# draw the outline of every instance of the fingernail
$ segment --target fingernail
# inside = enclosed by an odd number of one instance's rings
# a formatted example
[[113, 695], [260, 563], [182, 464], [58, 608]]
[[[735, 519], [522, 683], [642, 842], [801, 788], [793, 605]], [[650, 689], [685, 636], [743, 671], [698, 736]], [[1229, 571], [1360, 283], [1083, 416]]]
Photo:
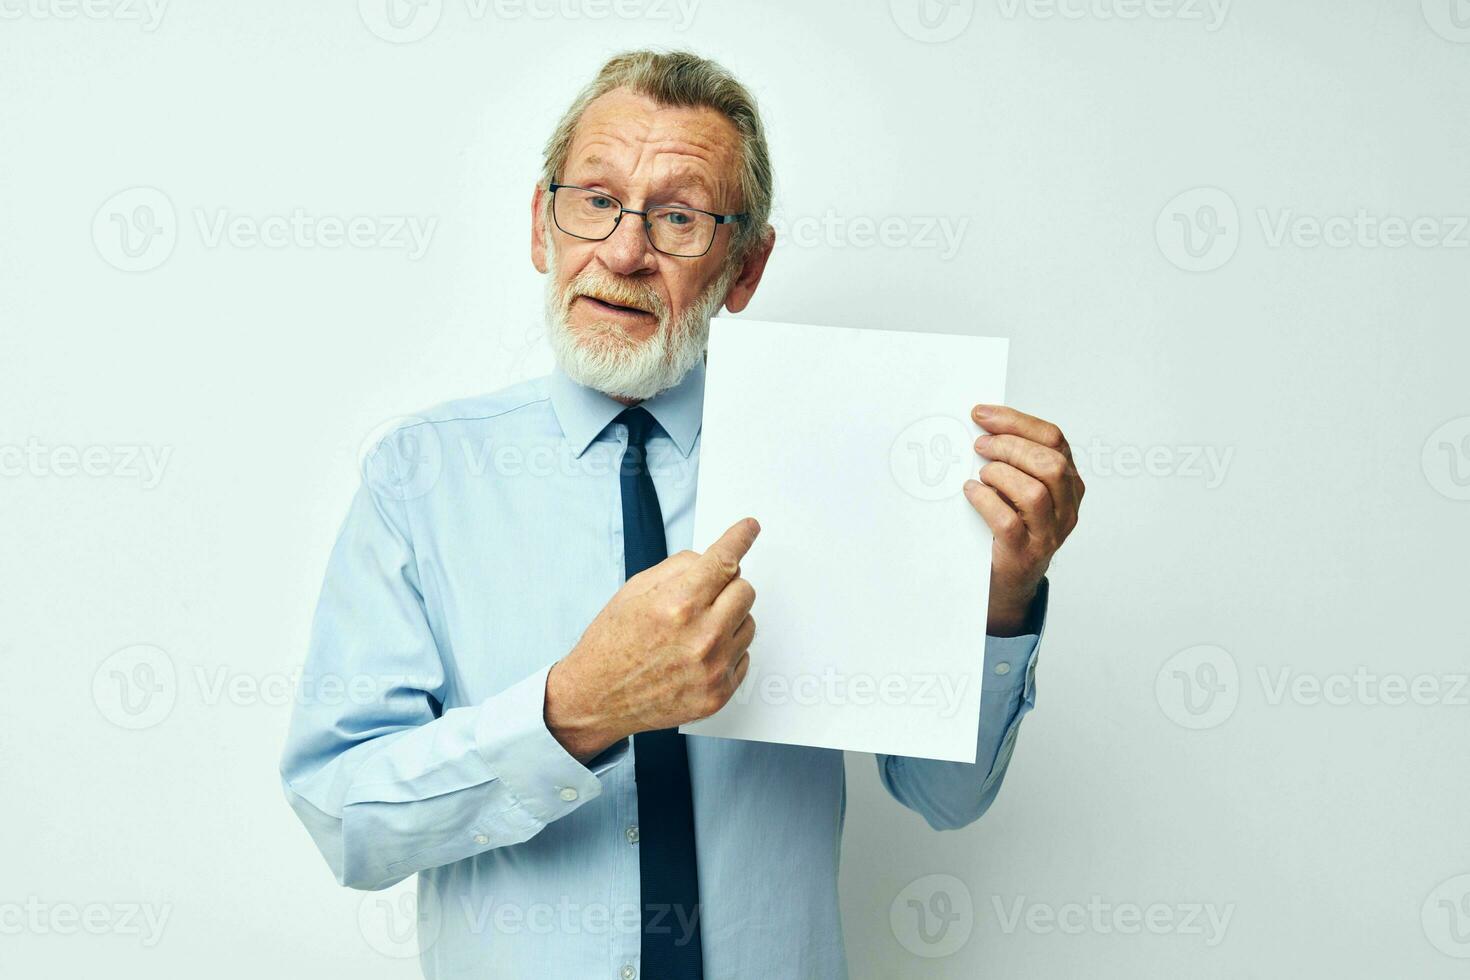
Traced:
[[978, 450], [983, 450], [988, 444], [992, 436], [988, 435], [983, 435], [977, 438], [975, 442], [975, 448]]
[[982, 419], [991, 415], [993, 410], [993, 406], [985, 405], [981, 405], [974, 407], [973, 416], [977, 419]]
[[979, 482], [973, 479], [968, 479], [964, 485], [964, 490], [967, 492], [972, 492], [980, 486]]

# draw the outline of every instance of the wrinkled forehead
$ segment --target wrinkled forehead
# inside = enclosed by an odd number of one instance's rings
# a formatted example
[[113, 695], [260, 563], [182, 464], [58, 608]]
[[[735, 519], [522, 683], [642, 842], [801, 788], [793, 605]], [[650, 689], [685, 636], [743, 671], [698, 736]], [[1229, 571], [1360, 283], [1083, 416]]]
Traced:
[[638, 198], [710, 208], [736, 207], [739, 198], [737, 172], [740, 138], [733, 122], [712, 108], [660, 106], [649, 97], [619, 88], [594, 100], [585, 110], [575, 130], [561, 181], [604, 189], [631, 204]]

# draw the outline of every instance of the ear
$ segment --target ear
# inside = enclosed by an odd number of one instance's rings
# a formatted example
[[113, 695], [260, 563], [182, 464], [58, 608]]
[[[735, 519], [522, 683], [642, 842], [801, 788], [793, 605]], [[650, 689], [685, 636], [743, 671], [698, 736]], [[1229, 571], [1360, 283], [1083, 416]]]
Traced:
[[724, 306], [732, 313], [739, 313], [749, 304], [761, 280], [767, 262], [774, 246], [775, 238], [775, 229], [768, 224], [760, 242], [745, 259], [739, 273], [728, 291]]
[[547, 253], [542, 209], [545, 196], [547, 192], [543, 185], [538, 184], [534, 190], [531, 206], [531, 259], [536, 270], [543, 274], [548, 273]]

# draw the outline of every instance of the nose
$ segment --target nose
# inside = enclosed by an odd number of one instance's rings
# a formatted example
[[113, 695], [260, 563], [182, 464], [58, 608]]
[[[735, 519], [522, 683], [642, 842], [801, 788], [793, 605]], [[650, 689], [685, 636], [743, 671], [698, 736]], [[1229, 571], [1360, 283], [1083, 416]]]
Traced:
[[657, 270], [657, 257], [645, 232], [644, 216], [635, 214], [624, 214], [611, 236], [599, 243], [597, 254], [602, 263], [612, 272], [622, 275], [635, 275], [641, 272], [651, 272]]

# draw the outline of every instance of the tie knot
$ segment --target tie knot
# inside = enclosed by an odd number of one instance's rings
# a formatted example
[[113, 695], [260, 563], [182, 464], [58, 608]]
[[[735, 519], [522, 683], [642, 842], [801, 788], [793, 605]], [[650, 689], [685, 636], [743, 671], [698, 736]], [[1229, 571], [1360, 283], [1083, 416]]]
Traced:
[[640, 406], [627, 409], [620, 413], [614, 420], [624, 423], [628, 430], [629, 445], [642, 448], [645, 444], [648, 436], [656, 421], [647, 410]]

